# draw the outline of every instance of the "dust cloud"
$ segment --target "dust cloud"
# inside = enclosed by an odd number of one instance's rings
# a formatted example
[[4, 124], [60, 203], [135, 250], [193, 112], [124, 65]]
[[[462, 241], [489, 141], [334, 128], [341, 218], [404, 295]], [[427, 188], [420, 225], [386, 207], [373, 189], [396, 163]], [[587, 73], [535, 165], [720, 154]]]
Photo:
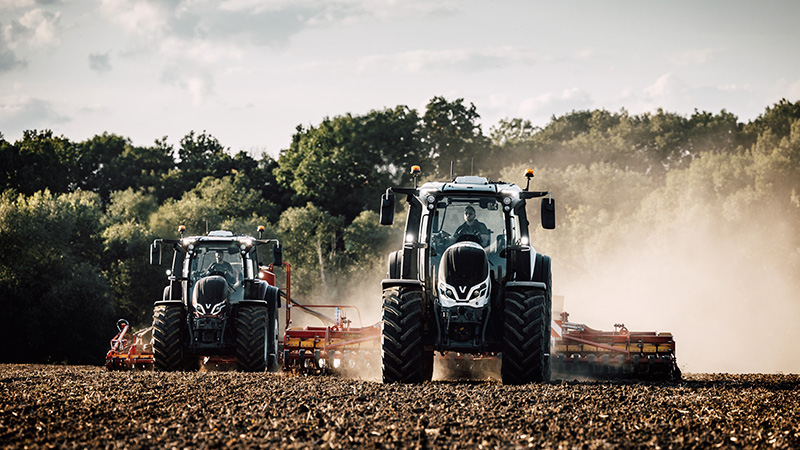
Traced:
[[[772, 216], [763, 211], [750, 217], [743, 217], [733, 226], [712, 213], [693, 212], [685, 218], [635, 223], [600, 255], [591, 255], [592, 264], [559, 271], [559, 254], [553, 252], [554, 293], [565, 295], [565, 308], [570, 314], [570, 321], [584, 323], [593, 328], [613, 330], [613, 324], [622, 322], [633, 331], [669, 331], [675, 336], [677, 361], [683, 373], [800, 373], [800, 352], [794, 344], [800, 340], [800, 272], [800, 253], [797, 242], [797, 230], [779, 214]], [[553, 239], [570, 240], [569, 235]]]

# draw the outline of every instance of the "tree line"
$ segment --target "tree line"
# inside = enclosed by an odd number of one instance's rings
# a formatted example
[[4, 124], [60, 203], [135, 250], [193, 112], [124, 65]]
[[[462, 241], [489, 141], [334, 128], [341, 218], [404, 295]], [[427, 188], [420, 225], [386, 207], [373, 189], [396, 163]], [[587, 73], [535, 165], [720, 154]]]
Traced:
[[631, 216], [641, 223], [674, 214], [686, 196], [702, 199], [702, 206], [719, 212], [720, 225], [733, 233], [746, 211], [759, 205], [779, 214], [787, 222], [785, 264], [799, 269], [800, 238], [791, 232], [800, 224], [800, 102], [779, 101], [747, 124], [724, 110], [718, 113], [696, 111], [688, 117], [664, 111], [632, 115], [625, 111], [586, 110], [553, 117], [545, 127], [536, 127], [523, 118], [504, 119], [484, 133], [476, 105], [434, 97], [422, 112], [403, 106], [326, 118], [316, 125], [298, 126], [289, 144], [275, 159], [266, 154], [255, 157], [243, 151], [234, 154], [208, 132], [189, 132], [175, 149], [163, 137], [150, 146], [134, 146], [129, 138], [106, 132], [79, 143], [45, 130], [28, 130], [13, 144], [0, 136], [0, 338], [0, 362], [46, 362], [99, 363], [120, 316], [142, 327], [149, 322], [153, 301], [159, 298], [166, 278], [162, 270], [148, 265], [148, 246], [156, 237], [174, 237], [180, 224], [192, 235], [219, 228], [252, 235], [259, 224], [267, 226], [267, 235], [283, 240], [285, 259], [293, 264], [294, 288], [298, 296], [338, 302], [382, 276], [388, 247], [398, 245], [399, 227], [379, 227], [376, 214], [380, 195], [390, 185], [411, 185], [409, 169], [414, 163], [423, 167], [423, 181], [449, 179], [452, 165], [455, 175], [471, 173], [518, 183], [526, 166], [537, 170], [535, 181], [559, 197], [559, 232], [541, 236], [540, 242], [567, 272], [583, 270], [630, 225]]

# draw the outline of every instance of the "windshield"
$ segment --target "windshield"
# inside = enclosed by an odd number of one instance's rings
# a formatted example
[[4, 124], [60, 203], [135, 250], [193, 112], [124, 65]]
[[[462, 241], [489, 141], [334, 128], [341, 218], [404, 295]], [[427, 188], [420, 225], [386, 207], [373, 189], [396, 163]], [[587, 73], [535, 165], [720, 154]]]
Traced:
[[208, 243], [204, 245], [198, 245], [194, 250], [192, 256], [185, 261], [191, 278], [191, 287], [201, 278], [212, 275], [223, 276], [231, 287], [238, 292], [245, 277], [251, 278], [254, 271], [253, 267], [254, 263], [249, 256], [243, 260], [248, 266], [244, 266], [237, 243], [222, 242], [220, 243]]
[[498, 202], [493, 198], [481, 198], [459, 199], [449, 198], [437, 203], [437, 208], [433, 211], [432, 226], [432, 235], [443, 232], [457, 238], [468, 235], [478, 236], [481, 245], [485, 248], [490, 247], [496, 247], [498, 240], [503, 240], [505, 235], [505, 218]]
[[493, 197], [448, 197], [438, 201], [430, 217], [431, 225], [431, 256], [432, 275], [437, 273], [440, 258], [446, 248], [460, 241], [470, 241], [478, 243], [482, 246], [489, 256], [490, 266], [495, 267], [501, 264], [499, 253], [505, 246], [506, 232], [505, 216], [500, 203]]

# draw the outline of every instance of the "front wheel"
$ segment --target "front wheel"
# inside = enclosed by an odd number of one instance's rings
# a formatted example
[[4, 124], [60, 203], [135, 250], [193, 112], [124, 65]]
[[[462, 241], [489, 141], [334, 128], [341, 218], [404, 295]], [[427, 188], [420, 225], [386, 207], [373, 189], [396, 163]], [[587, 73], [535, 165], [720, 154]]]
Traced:
[[425, 350], [423, 340], [423, 330], [424, 326], [422, 293], [418, 291], [410, 291], [402, 292], [396, 288], [385, 290], [383, 294], [382, 323], [382, 378], [384, 383], [419, 383], [431, 380], [433, 371], [433, 351]]
[[236, 334], [235, 343], [237, 367], [240, 371], [249, 372], [263, 372], [267, 368], [268, 338], [268, 309], [262, 306], [239, 306], [236, 318]]
[[184, 353], [184, 330], [185, 326], [183, 305], [159, 305], [154, 308], [153, 321], [153, 339], [154, 369], [161, 371], [175, 371], [182, 370], [187, 367], [187, 359]]
[[504, 325], [501, 376], [504, 384], [518, 385], [533, 382], [549, 381], [550, 377], [549, 352], [550, 342], [550, 327], [547, 292], [538, 290], [523, 292], [509, 291], [505, 299], [504, 316]]

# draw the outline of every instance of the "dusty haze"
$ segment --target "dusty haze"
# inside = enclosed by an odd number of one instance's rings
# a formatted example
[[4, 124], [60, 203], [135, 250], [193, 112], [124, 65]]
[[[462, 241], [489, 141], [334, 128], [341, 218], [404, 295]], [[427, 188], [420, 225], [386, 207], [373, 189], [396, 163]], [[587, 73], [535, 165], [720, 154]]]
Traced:
[[[613, 329], [613, 323], [623, 322], [632, 330], [670, 331], [675, 335], [678, 364], [684, 372], [699, 373], [800, 373], [800, 353], [794, 343], [800, 340], [800, 295], [798, 266], [797, 229], [784, 221], [781, 214], [755, 210], [738, 218], [732, 226], [713, 213], [696, 208], [681, 217], [634, 223], [611, 247], [608, 253], [594, 256], [592, 265], [572, 273], [560, 269], [558, 253], [553, 254], [554, 292], [565, 296], [565, 309], [572, 314], [570, 319], [599, 329]], [[560, 234], [552, 240], [570, 239]]]

